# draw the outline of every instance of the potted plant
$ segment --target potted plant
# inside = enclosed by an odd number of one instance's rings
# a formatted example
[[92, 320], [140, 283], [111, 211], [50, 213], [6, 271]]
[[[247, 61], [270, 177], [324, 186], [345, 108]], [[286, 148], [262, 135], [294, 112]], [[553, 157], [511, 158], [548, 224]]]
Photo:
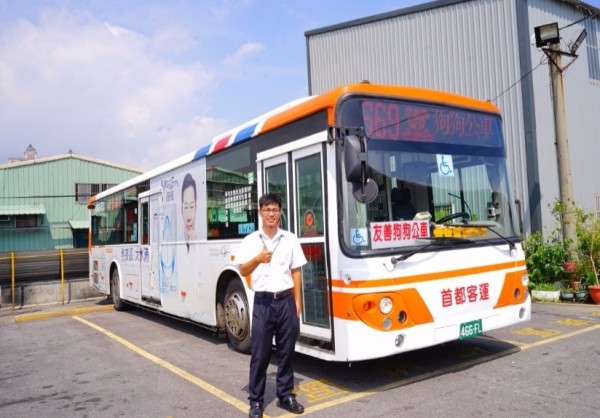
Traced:
[[561, 300], [566, 301], [573, 301], [575, 298], [575, 291], [573, 288], [569, 287], [564, 287], [560, 292], [560, 296]]
[[594, 304], [600, 304], [600, 284], [597, 267], [600, 260], [600, 220], [595, 217], [594, 214], [584, 212], [578, 208], [576, 215], [576, 227], [578, 243], [577, 244], [577, 250], [579, 258], [578, 271], [586, 280], [587, 290]]
[[557, 285], [552, 283], [538, 283], [540, 284], [530, 283], [530, 289], [531, 295], [534, 300], [542, 302], [557, 302], [560, 297], [560, 291]]
[[587, 286], [587, 290], [593, 303], [596, 304], [600, 304], [600, 286], [599, 282], [598, 277], [596, 274], [592, 279], [588, 279]]
[[581, 287], [581, 285], [579, 289], [574, 291], [574, 299], [577, 301], [585, 301], [587, 297], [588, 293], [585, 287]]

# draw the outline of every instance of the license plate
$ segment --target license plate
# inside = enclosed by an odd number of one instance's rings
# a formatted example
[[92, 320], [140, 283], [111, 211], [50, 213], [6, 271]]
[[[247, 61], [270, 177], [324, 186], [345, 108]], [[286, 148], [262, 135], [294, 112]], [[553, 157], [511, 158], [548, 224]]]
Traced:
[[462, 340], [472, 338], [482, 334], [482, 319], [471, 321], [460, 324], [459, 335], [459, 339]]

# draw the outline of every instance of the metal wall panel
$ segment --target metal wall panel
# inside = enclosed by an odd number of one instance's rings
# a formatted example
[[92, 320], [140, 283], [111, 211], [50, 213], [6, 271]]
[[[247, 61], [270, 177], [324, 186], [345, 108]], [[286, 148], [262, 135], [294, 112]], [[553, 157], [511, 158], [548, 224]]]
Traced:
[[75, 183], [120, 183], [140, 173], [132, 169], [128, 169], [89, 159], [70, 155], [63, 158], [42, 158], [31, 162], [0, 165], [0, 206], [42, 204], [45, 209], [45, 215], [40, 215], [40, 223], [38, 228], [15, 230], [14, 216], [8, 221], [0, 221], [0, 252], [73, 248], [73, 235], [69, 220], [88, 220], [87, 205], [75, 201]]
[[[409, 85], [451, 92], [494, 102], [502, 111], [509, 159], [509, 169], [513, 177], [513, 198], [526, 203], [528, 198], [527, 171], [524, 146], [521, 91], [514, 86], [519, 79], [518, 35], [515, 0], [481, 0], [452, 3], [441, 7], [422, 10], [332, 31], [317, 33], [307, 33], [311, 93], [321, 93], [341, 84], [366, 80], [377, 83]], [[527, 221], [524, 228], [531, 227]]]
[[[473, 1], [441, 1], [336, 26], [307, 32], [310, 93], [319, 93], [341, 84], [367, 79], [375, 83], [402, 84], [444, 90], [482, 99], [489, 99], [499, 107], [503, 115], [505, 136], [513, 185], [513, 198], [520, 200], [525, 232], [554, 225], [549, 206], [559, 195], [549, 71], [542, 52], [529, 43], [535, 26], [558, 21], [563, 39], [563, 50], [573, 33], [583, 28], [583, 22], [567, 27], [590, 13], [590, 7], [575, 2], [556, 0], [477, 0]], [[600, 193], [600, 165], [586, 155], [598, 155], [600, 144], [600, 118], [596, 116], [600, 103], [600, 82], [589, 79], [587, 50], [583, 44], [579, 51], [580, 59], [568, 68], [564, 78], [574, 195], [577, 204], [587, 210], [596, 210], [594, 197]]]

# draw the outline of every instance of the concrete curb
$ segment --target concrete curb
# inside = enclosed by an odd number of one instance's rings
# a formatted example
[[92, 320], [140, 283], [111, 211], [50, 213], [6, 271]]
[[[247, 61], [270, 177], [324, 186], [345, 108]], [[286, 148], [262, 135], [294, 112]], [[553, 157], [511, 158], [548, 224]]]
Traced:
[[94, 298], [106, 297], [91, 286], [88, 278], [73, 278], [62, 281], [48, 281], [19, 283], [15, 284], [14, 288], [9, 285], [0, 286], [0, 308], [15, 306], [21, 308], [52, 304], [69, 304], [79, 301], [83, 301]]
[[43, 312], [31, 313], [19, 315], [15, 316], [15, 322], [22, 322], [38, 320], [45, 319], [62, 316], [70, 316], [84, 314], [94, 312], [110, 311], [115, 309], [111, 303], [110, 305], [103, 305], [82, 307], [74, 308], [76, 307], [71, 307], [63, 309], [54, 310]]

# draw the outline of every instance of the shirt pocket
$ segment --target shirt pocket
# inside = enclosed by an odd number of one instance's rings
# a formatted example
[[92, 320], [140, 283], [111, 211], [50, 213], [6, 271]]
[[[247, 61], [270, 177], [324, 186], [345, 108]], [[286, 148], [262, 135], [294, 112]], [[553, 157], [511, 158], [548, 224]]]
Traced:
[[289, 267], [291, 264], [291, 254], [289, 254], [282, 257], [278, 258], [277, 263], [280, 268], [289, 268]]

